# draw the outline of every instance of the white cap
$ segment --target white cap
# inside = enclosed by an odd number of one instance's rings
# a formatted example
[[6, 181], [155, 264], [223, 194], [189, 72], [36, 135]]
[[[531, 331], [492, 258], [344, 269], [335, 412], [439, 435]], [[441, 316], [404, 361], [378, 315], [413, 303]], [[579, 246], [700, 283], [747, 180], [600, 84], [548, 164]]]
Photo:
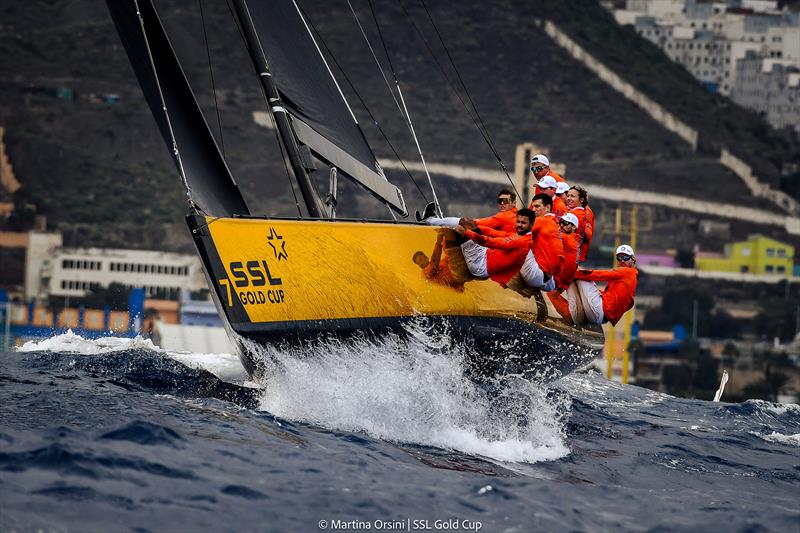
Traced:
[[616, 249], [615, 255], [622, 254], [633, 256], [634, 256], [634, 251], [632, 247], [626, 244], [623, 244]]
[[573, 225], [577, 228], [579, 224], [579, 223], [578, 219], [576, 215], [572, 213], [566, 213], [561, 217], [561, 221], [564, 221], [569, 223]]
[[557, 183], [555, 179], [551, 176], [547, 175], [542, 178], [537, 184], [541, 188], [557, 188]]
[[568, 191], [570, 187], [566, 182], [557, 182], [556, 194], [562, 194]]
[[549, 159], [543, 154], [538, 154], [534, 156], [533, 156], [531, 160], [531, 164], [538, 163], [542, 164], [546, 166], [549, 166]]

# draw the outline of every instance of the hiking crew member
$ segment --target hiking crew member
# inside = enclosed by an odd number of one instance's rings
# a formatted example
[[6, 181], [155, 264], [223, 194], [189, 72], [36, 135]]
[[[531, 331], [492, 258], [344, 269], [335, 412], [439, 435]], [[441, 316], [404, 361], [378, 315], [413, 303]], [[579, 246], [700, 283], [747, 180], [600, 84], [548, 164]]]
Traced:
[[558, 224], [556, 217], [552, 213], [552, 200], [549, 195], [542, 193], [533, 197], [532, 206], [536, 216], [531, 232], [532, 252], [531, 260], [526, 260], [521, 271], [522, 276], [527, 282], [540, 279], [537, 270], [541, 272], [541, 283], [528, 283], [533, 286], [547, 286], [547, 290], [553, 290], [555, 286], [554, 276], [558, 274], [564, 259], [564, 251]]
[[573, 186], [565, 193], [565, 202], [569, 212], [575, 214], [579, 222], [577, 232], [579, 243], [579, 253], [578, 262], [581, 263], [585, 261], [593, 236], [594, 222], [594, 216], [588, 205], [588, 194], [586, 190], [581, 187]]
[[516, 205], [516, 194], [508, 189], [502, 189], [498, 194], [497, 198], [499, 210], [495, 215], [474, 220], [479, 226], [486, 227], [509, 234], [515, 234], [517, 208]]
[[[566, 300], [561, 296], [552, 299], [557, 309], [565, 318], [569, 317], [577, 326], [587, 322], [600, 325], [605, 321], [615, 325], [627, 311], [633, 307], [637, 282], [638, 272], [635, 266], [636, 262], [633, 249], [628, 245], [620, 245], [615, 252], [619, 266], [611, 270], [578, 270], [575, 275], [575, 281], [568, 291]], [[606, 288], [602, 291], [592, 282], [607, 282]]]
[[533, 212], [527, 209], [521, 209], [516, 214], [515, 235], [502, 237], [488, 237], [460, 225], [455, 228], [456, 232], [470, 239], [461, 246], [465, 258], [471, 273], [477, 277], [489, 278], [505, 287], [509, 280], [518, 272], [530, 250], [531, 242], [529, 233], [535, 216]]
[[558, 218], [565, 214], [570, 210], [566, 205], [565, 200], [565, 193], [569, 190], [570, 186], [565, 182], [558, 182], [554, 197], [553, 196], [554, 204], [553, 212]]
[[584, 242], [585, 246], [582, 245], [579, 257], [579, 262], [581, 263], [585, 262], [591, 243], [595, 226], [595, 219], [593, 211], [587, 202], [584, 207], [586, 215], [585, 217], [586, 221], [586, 239]]
[[557, 217], [559, 217], [567, 212], [568, 210], [562, 199], [557, 196], [556, 192], [559, 182], [557, 182], [550, 176], [545, 176], [538, 184], [538, 188], [540, 188], [541, 192], [537, 194], [546, 194], [552, 199], [552, 207], [551, 212]]
[[556, 285], [559, 290], [564, 290], [569, 286], [573, 279], [577, 269], [578, 251], [579, 246], [577, 233], [578, 219], [573, 213], [567, 213], [560, 218], [559, 223], [564, 251], [564, 261], [560, 270], [556, 277]]
[[517, 211], [516, 204], [516, 194], [508, 189], [502, 189], [498, 194], [497, 198], [499, 209], [497, 213], [491, 216], [475, 220], [459, 217], [447, 217], [441, 218], [433, 216], [434, 210], [428, 208], [431, 204], [426, 209], [425, 213], [417, 217], [419, 222], [423, 221], [430, 225], [454, 228], [459, 225], [473, 228], [477, 225], [501, 232], [506, 235], [515, 233], [516, 215]]
[[[549, 159], [543, 154], [538, 154], [532, 157], [530, 167], [531, 171], [536, 179], [540, 180], [544, 177], [549, 175], [557, 182], [561, 182], [565, 180], [550, 168]], [[534, 191], [534, 196], [541, 193], [538, 183]]]

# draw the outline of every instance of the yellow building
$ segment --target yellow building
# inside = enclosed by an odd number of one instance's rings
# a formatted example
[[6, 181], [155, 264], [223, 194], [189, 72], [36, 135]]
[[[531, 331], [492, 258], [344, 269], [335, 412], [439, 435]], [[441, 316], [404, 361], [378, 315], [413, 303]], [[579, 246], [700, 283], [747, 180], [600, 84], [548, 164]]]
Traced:
[[761, 235], [752, 235], [747, 240], [726, 245], [724, 257], [706, 257], [698, 256], [695, 260], [695, 269], [705, 271], [734, 272], [761, 274], [769, 274], [789, 276], [793, 275], [793, 260], [795, 251], [794, 247]]

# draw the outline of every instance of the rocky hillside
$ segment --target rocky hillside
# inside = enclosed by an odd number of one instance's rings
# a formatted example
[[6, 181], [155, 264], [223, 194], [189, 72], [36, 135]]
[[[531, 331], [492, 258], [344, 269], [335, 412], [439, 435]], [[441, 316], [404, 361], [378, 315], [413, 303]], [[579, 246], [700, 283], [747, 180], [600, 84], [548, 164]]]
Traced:
[[[771, 129], [764, 121], [723, 98], [707, 93], [683, 68], [673, 64], [656, 48], [616, 23], [596, 2], [587, 0], [505, 0], [489, 2], [449, 2], [429, 0], [431, 12], [507, 166], [511, 167], [516, 143], [530, 141], [550, 147], [553, 158], [567, 163], [571, 180], [652, 190], [760, 207], [736, 177], [716, 163], [716, 146], [727, 145], [752, 164], [765, 180], [790, 189], [795, 185], [780, 172], [800, 158], [797, 136]], [[0, 4], [0, 125], [5, 126], [8, 152], [27, 193], [44, 209], [52, 225], [65, 231], [67, 241], [112, 245], [183, 248], [189, 244], [180, 219], [186, 208], [178, 177], [152, 119], [102, 0], [38, 0]], [[156, 2], [196, 92], [254, 213], [292, 215], [294, 204], [272, 131], [254, 124], [251, 112], [264, 110], [263, 100], [225, 2], [203, 2], [205, 27], [194, 0], [166, 0]], [[443, 65], [448, 61], [418, 0], [376, 1], [376, 12], [428, 161], [494, 167], [494, 158], [440, 72], [413, 23], [402, 13], [404, 4]], [[344, 1], [305, 0], [301, 3], [343, 69], [404, 158], [414, 160], [415, 151], [392, 100]], [[701, 150], [697, 153], [575, 62], [534, 24], [535, 19], [550, 19], [642, 90], [701, 132]], [[485, 210], [494, 187], [436, 177], [444, 204]], [[355, 109], [376, 152], [388, 158], [393, 155], [360, 106]], [[352, 1], [377, 51], [381, 48], [367, 2]], [[413, 209], [423, 201], [406, 176], [394, 173]], [[381, 214], [359, 198], [352, 213]], [[205, 43], [207, 35], [217, 97], [215, 104]], [[351, 88], [342, 83], [353, 104], [358, 102]]]

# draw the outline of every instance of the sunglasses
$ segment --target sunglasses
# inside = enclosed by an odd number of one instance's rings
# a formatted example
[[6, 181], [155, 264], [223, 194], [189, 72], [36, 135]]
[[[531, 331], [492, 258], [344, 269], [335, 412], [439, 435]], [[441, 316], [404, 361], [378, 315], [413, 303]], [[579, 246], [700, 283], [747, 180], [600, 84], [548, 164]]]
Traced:
[[632, 255], [624, 254], [618, 254], [616, 257], [617, 261], [621, 261], [619, 262], [631, 260], [633, 256]]
[[575, 225], [567, 221], [559, 221], [559, 224], [562, 226], [573, 226]]
[[537, 166], [531, 165], [531, 170], [535, 173], [537, 173], [547, 168], [547, 167], [543, 165], [541, 166]]
[[508, 204], [512, 203], [512, 200], [509, 198], [498, 198], [498, 204]]

